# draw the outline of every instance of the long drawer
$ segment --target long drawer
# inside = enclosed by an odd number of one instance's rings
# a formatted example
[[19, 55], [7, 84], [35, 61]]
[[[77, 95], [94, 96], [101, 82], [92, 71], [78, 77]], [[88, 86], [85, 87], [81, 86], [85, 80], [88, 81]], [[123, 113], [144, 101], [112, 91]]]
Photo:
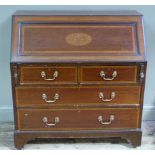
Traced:
[[104, 66], [82, 66], [80, 72], [81, 73], [80, 80], [81, 83], [93, 83], [97, 84], [108, 83], [136, 83], [137, 79], [137, 66], [106, 66], [102, 65]]
[[97, 129], [101, 130], [108, 129], [123, 129], [138, 128], [139, 116], [139, 109], [137, 108], [107, 108], [105, 109], [102, 108], [98, 109], [61, 109], [57, 110], [47, 109], [21, 109], [17, 111], [18, 119], [18, 126], [19, 130], [77, 130]]
[[111, 86], [104, 86], [96, 87], [98, 86], [84, 87], [25, 87], [19, 86], [21, 87], [16, 87], [16, 102], [17, 106], [29, 106], [34, 105], [32, 106], [43, 105], [47, 105], [78, 104], [139, 104], [140, 98], [141, 87], [139, 86], [115, 86], [109, 85]]
[[20, 84], [76, 84], [77, 82], [77, 68], [74, 66], [46, 66], [48, 67], [40, 66], [20, 66], [19, 70], [20, 74]]

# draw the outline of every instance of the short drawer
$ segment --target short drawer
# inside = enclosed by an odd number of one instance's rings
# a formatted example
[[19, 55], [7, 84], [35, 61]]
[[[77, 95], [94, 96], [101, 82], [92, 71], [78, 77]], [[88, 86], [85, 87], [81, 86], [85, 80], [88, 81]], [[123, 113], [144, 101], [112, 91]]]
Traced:
[[89, 87], [51, 87], [25, 87], [19, 86], [21, 87], [16, 87], [16, 102], [17, 106], [33, 106], [42, 105], [40, 106], [49, 105], [53, 106], [56, 105], [79, 104], [98, 104], [96, 105], [103, 104], [139, 104], [140, 98], [141, 87], [139, 86], [114, 86], [110, 85], [108, 86], [103, 86], [97, 87], [93, 86]]
[[81, 72], [80, 78], [80, 82], [83, 83], [107, 83], [105, 82], [111, 83], [115, 82], [116, 83], [127, 83], [125, 82], [132, 83], [136, 83], [137, 79], [137, 66], [82, 66], [81, 69], [80, 74]]
[[94, 129], [98, 130], [111, 129], [123, 129], [138, 128], [139, 116], [139, 109], [137, 108], [107, 108], [103, 109], [60, 109], [56, 110], [46, 109], [21, 109], [17, 111], [18, 119], [18, 129], [21, 130], [83, 130]]
[[46, 67], [38, 66], [40, 67], [34, 66], [21, 66], [20, 69], [20, 84], [67, 84], [71, 83], [72, 84], [77, 83], [77, 68], [75, 67], [65, 66], [67, 67], [59, 66], [61, 67], [57, 66]]

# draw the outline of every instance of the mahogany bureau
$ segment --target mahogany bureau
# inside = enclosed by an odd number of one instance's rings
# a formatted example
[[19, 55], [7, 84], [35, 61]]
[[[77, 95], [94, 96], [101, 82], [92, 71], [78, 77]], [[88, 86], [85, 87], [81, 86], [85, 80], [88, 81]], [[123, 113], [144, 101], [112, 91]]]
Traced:
[[77, 12], [73, 11], [68, 12], [54, 11], [18, 11], [13, 15], [12, 22], [12, 37], [11, 60], [12, 90], [13, 94], [15, 126], [14, 139], [16, 148], [20, 149], [29, 141], [38, 138], [120, 138], [125, 139], [130, 142], [135, 147], [140, 145], [142, 133], [141, 128], [141, 121], [142, 113], [146, 67], [146, 63], [144, 51], [143, 23], [142, 15], [135, 11], [127, 11], [123, 12], [115, 11], [89, 11], [81, 11]]

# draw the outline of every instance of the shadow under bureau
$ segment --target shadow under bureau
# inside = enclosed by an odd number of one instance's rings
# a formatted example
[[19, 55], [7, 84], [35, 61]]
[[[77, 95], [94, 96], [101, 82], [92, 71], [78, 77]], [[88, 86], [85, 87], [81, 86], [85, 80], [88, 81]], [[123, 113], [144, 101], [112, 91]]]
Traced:
[[77, 12], [73, 11], [67, 12], [53, 11], [18, 11], [13, 15], [12, 22], [12, 34], [11, 65], [12, 87], [14, 107], [15, 131], [14, 133], [15, 147], [20, 149], [29, 141], [38, 138], [98, 138], [119, 137], [127, 140], [132, 143], [134, 147], [141, 145], [141, 122], [143, 103], [144, 90], [146, 66], [143, 33], [142, 15], [135, 11], [128, 11], [124, 12], [108, 11], [81, 11]]

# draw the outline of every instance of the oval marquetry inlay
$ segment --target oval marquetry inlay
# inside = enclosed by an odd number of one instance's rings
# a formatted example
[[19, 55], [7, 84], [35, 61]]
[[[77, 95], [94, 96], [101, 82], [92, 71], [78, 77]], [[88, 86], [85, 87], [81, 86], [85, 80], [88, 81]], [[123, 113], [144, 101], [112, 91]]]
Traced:
[[92, 37], [89, 35], [85, 33], [72, 33], [66, 36], [66, 42], [71, 45], [76, 46], [83, 46], [88, 44], [92, 41]]

